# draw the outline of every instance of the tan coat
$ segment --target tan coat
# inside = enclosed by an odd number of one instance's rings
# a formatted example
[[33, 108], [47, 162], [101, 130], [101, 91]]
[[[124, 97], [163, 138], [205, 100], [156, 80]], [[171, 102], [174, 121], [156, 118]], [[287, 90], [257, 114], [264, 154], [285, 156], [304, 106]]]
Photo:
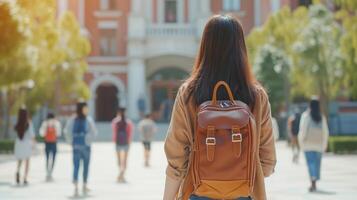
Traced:
[[[172, 116], [165, 143], [165, 151], [168, 163], [166, 174], [173, 179], [180, 180], [189, 179], [190, 174], [187, 174], [190, 157], [190, 152], [193, 145], [193, 136], [195, 129], [197, 117], [196, 116], [196, 107], [192, 100], [186, 103], [186, 98], [188, 94], [186, 83], [179, 89], [172, 112]], [[260, 134], [259, 147], [257, 163], [256, 162], [257, 167], [253, 197], [256, 200], [263, 200], [267, 199], [265, 189], [264, 178], [272, 174], [276, 163], [276, 157], [274, 139], [272, 132], [271, 110], [267, 94], [261, 86], [256, 86], [256, 103], [253, 112], [257, 125], [257, 133]]]

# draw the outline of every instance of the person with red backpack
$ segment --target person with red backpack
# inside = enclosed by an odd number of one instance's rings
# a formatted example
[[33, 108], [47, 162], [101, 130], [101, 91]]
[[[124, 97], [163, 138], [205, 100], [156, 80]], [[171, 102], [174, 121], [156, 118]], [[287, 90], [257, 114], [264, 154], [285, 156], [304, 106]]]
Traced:
[[129, 148], [132, 140], [133, 127], [134, 127], [132, 122], [128, 119], [127, 118], [125, 114], [125, 108], [119, 108], [117, 112], [117, 116], [112, 120], [112, 125], [113, 141], [114, 141], [117, 153], [118, 163], [119, 168], [120, 172], [117, 181], [121, 183], [125, 183], [126, 182], [125, 178], [125, 174], [127, 166], [127, 160]]
[[52, 113], [48, 113], [47, 118], [41, 125], [40, 130], [39, 129], [40, 136], [44, 137], [45, 146], [46, 160], [46, 165], [47, 173], [46, 180], [51, 182], [52, 178], [52, 174], [54, 167], [57, 150], [57, 138], [61, 136], [62, 131], [60, 122], [56, 119], [54, 114]]
[[261, 200], [267, 200], [264, 182], [264, 177], [270, 176], [274, 171], [276, 160], [274, 137], [272, 131], [272, 121], [270, 105], [268, 96], [264, 89], [254, 78], [249, 64], [243, 29], [238, 20], [233, 17], [225, 15], [218, 15], [211, 18], [205, 26], [199, 50], [191, 76], [185, 81], [178, 91], [173, 109], [164, 147], [168, 163], [166, 174], [165, 189], [163, 199], [168, 200], [178, 199], [189, 200], [227, 199], [242, 200], [252, 199]]

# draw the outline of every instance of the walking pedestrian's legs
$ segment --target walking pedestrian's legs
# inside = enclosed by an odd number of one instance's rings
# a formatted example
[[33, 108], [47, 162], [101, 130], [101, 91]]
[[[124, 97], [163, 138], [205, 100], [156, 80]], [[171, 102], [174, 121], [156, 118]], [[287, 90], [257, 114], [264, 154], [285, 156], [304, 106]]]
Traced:
[[30, 159], [26, 159], [25, 164], [25, 168], [24, 179], [24, 183], [25, 185], [28, 184], [28, 179], [27, 181], [29, 171]]
[[86, 194], [90, 191], [89, 190], [87, 186], [88, 177], [89, 171], [89, 167], [90, 161], [91, 151], [90, 147], [86, 147], [84, 151], [81, 153], [83, 153], [82, 157], [83, 155], [83, 193]]
[[75, 187], [74, 196], [78, 196], [78, 176], [80, 164], [81, 157], [81, 153], [79, 149], [73, 149], [73, 167], [74, 165], [73, 174], [73, 183]]
[[320, 168], [321, 158], [321, 154], [320, 152], [312, 151], [309, 151], [305, 152], [306, 161], [308, 166], [308, 169], [311, 181], [311, 186], [309, 189], [310, 192], [312, 192], [316, 191], [316, 181], [320, 179]]
[[16, 179], [16, 183], [19, 184], [20, 182], [20, 171], [22, 163], [22, 160], [18, 160], [17, 164]]

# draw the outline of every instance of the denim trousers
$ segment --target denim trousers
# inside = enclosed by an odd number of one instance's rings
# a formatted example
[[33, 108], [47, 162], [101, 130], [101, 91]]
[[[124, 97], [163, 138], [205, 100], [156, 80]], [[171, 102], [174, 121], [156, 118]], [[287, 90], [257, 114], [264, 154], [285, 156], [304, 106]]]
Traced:
[[306, 151], [305, 154], [306, 161], [308, 168], [309, 173], [311, 180], [315, 180], [316, 181], [320, 179], [320, 175], [321, 163], [322, 153], [315, 151]]
[[73, 146], [73, 163], [74, 167], [73, 176], [73, 182], [76, 183], [78, 182], [79, 169], [82, 162], [83, 168], [83, 182], [86, 183], [87, 183], [89, 168], [90, 158], [91, 150], [90, 146], [84, 145]]
[[55, 142], [45, 142], [45, 146], [46, 162], [46, 167], [48, 175], [51, 175], [54, 167], [55, 161], [57, 150], [57, 143]]
[[[212, 200], [210, 198], [197, 196], [195, 195], [191, 195], [190, 198], [190, 200]], [[236, 200], [251, 200], [251, 198], [249, 197], [241, 197]]]

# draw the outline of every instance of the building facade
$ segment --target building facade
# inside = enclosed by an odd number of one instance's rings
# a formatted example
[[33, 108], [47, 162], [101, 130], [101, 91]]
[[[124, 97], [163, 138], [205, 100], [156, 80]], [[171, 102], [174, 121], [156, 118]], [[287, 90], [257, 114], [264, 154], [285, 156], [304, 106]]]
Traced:
[[300, 1], [294, 0], [58, 0], [58, 10], [59, 14], [68, 10], [74, 12], [84, 32], [90, 40], [92, 49], [90, 55], [87, 59], [89, 66], [88, 71], [84, 77], [92, 94], [89, 101], [90, 113], [98, 121], [108, 121], [112, 119], [118, 106], [125, 106], [131, 119], [138, 119], [144, 113], [153, 112], [158, 120], [165, 121], [169, 119], [175, 93], [183, 80], [190, 73], [198, 47], [202, 30], [208, 18], [214, 14], [229, 13], [239, 18], [247, 35], [253, 27], [261, 25], [271, 13], [286, 5], [298, 5]]

